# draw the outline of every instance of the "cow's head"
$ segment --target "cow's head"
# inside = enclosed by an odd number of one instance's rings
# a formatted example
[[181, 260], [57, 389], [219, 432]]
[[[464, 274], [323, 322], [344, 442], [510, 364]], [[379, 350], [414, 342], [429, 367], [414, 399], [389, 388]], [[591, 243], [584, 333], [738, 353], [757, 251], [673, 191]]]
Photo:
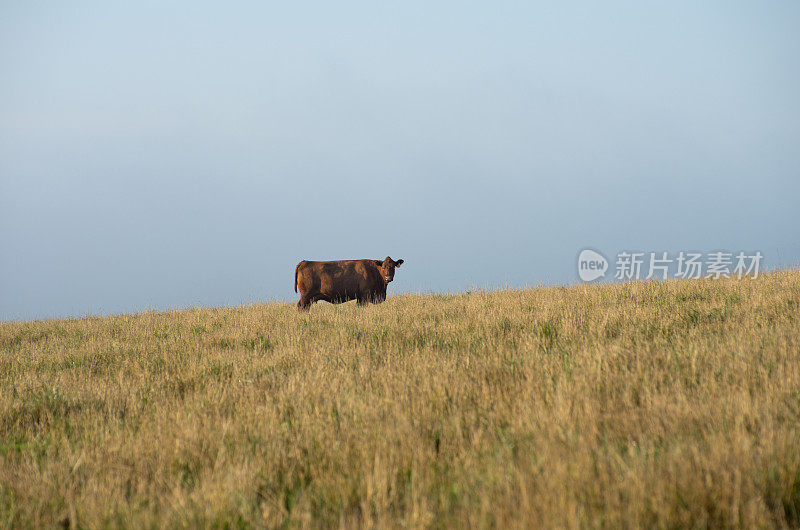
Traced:
[[382, 277], [387, 284], [392, 281], [395, 273], [395, 268], [400, 266], [405, 261], [402, 259], [395, 261], [388, 256], [382, 261], [376, 261], [376, 265], [377, 264]]

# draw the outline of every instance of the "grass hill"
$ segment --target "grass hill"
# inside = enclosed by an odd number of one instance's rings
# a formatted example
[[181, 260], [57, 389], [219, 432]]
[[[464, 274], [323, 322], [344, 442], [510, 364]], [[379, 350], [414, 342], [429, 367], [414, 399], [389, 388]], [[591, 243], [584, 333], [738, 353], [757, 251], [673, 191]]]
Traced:
[[746, 279], [653, 282], [463, 293], [459, 295], [391, 295], [384, 304], [364, 308], [318, 304], [303, 315], [291, 304], [274, 303], [227, 309], [205, 309], [25, 323], [0, 323], [0, 527], [238, 527], [617, 527], [800, 526], [800, 270], [788, 270]]

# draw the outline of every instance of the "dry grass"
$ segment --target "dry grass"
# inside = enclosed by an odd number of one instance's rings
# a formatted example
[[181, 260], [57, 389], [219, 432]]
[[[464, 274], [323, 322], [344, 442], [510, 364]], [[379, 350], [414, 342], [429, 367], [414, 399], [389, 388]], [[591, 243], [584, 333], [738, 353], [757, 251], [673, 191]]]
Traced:
[[756, 280], [695, 281], [479, 292], [450, 296], [391, 296], [383, 305], [364, 308], [316, 304], [308, 315], [282, 304], [0, 325], [0, 527], [52, 527], [60, 522], [83, 527], [463, 527], [721, 527], [799, 527], [800, 517], [800, 270], [764, 274]]

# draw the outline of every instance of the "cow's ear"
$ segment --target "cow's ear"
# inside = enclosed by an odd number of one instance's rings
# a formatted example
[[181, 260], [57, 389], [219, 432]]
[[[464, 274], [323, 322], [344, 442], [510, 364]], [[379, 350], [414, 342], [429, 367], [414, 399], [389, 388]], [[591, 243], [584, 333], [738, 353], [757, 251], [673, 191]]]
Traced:
[[400, 267], [404, 261], [405, 260], [401, 259], [397, 261], [396, 260], [395, 265], [396, 267]]

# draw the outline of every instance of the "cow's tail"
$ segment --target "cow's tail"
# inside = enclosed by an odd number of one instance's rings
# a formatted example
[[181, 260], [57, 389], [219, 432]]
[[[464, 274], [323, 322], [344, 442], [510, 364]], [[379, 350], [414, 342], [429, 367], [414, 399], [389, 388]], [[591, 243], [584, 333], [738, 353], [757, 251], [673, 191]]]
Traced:
[[297, 281], [298, 271], [300, 266], [303, 262], [301, 261], [296, 267], [295, 272], [294, 287], [294, 291], [296, 292], [298, 291], [297, 286]]

